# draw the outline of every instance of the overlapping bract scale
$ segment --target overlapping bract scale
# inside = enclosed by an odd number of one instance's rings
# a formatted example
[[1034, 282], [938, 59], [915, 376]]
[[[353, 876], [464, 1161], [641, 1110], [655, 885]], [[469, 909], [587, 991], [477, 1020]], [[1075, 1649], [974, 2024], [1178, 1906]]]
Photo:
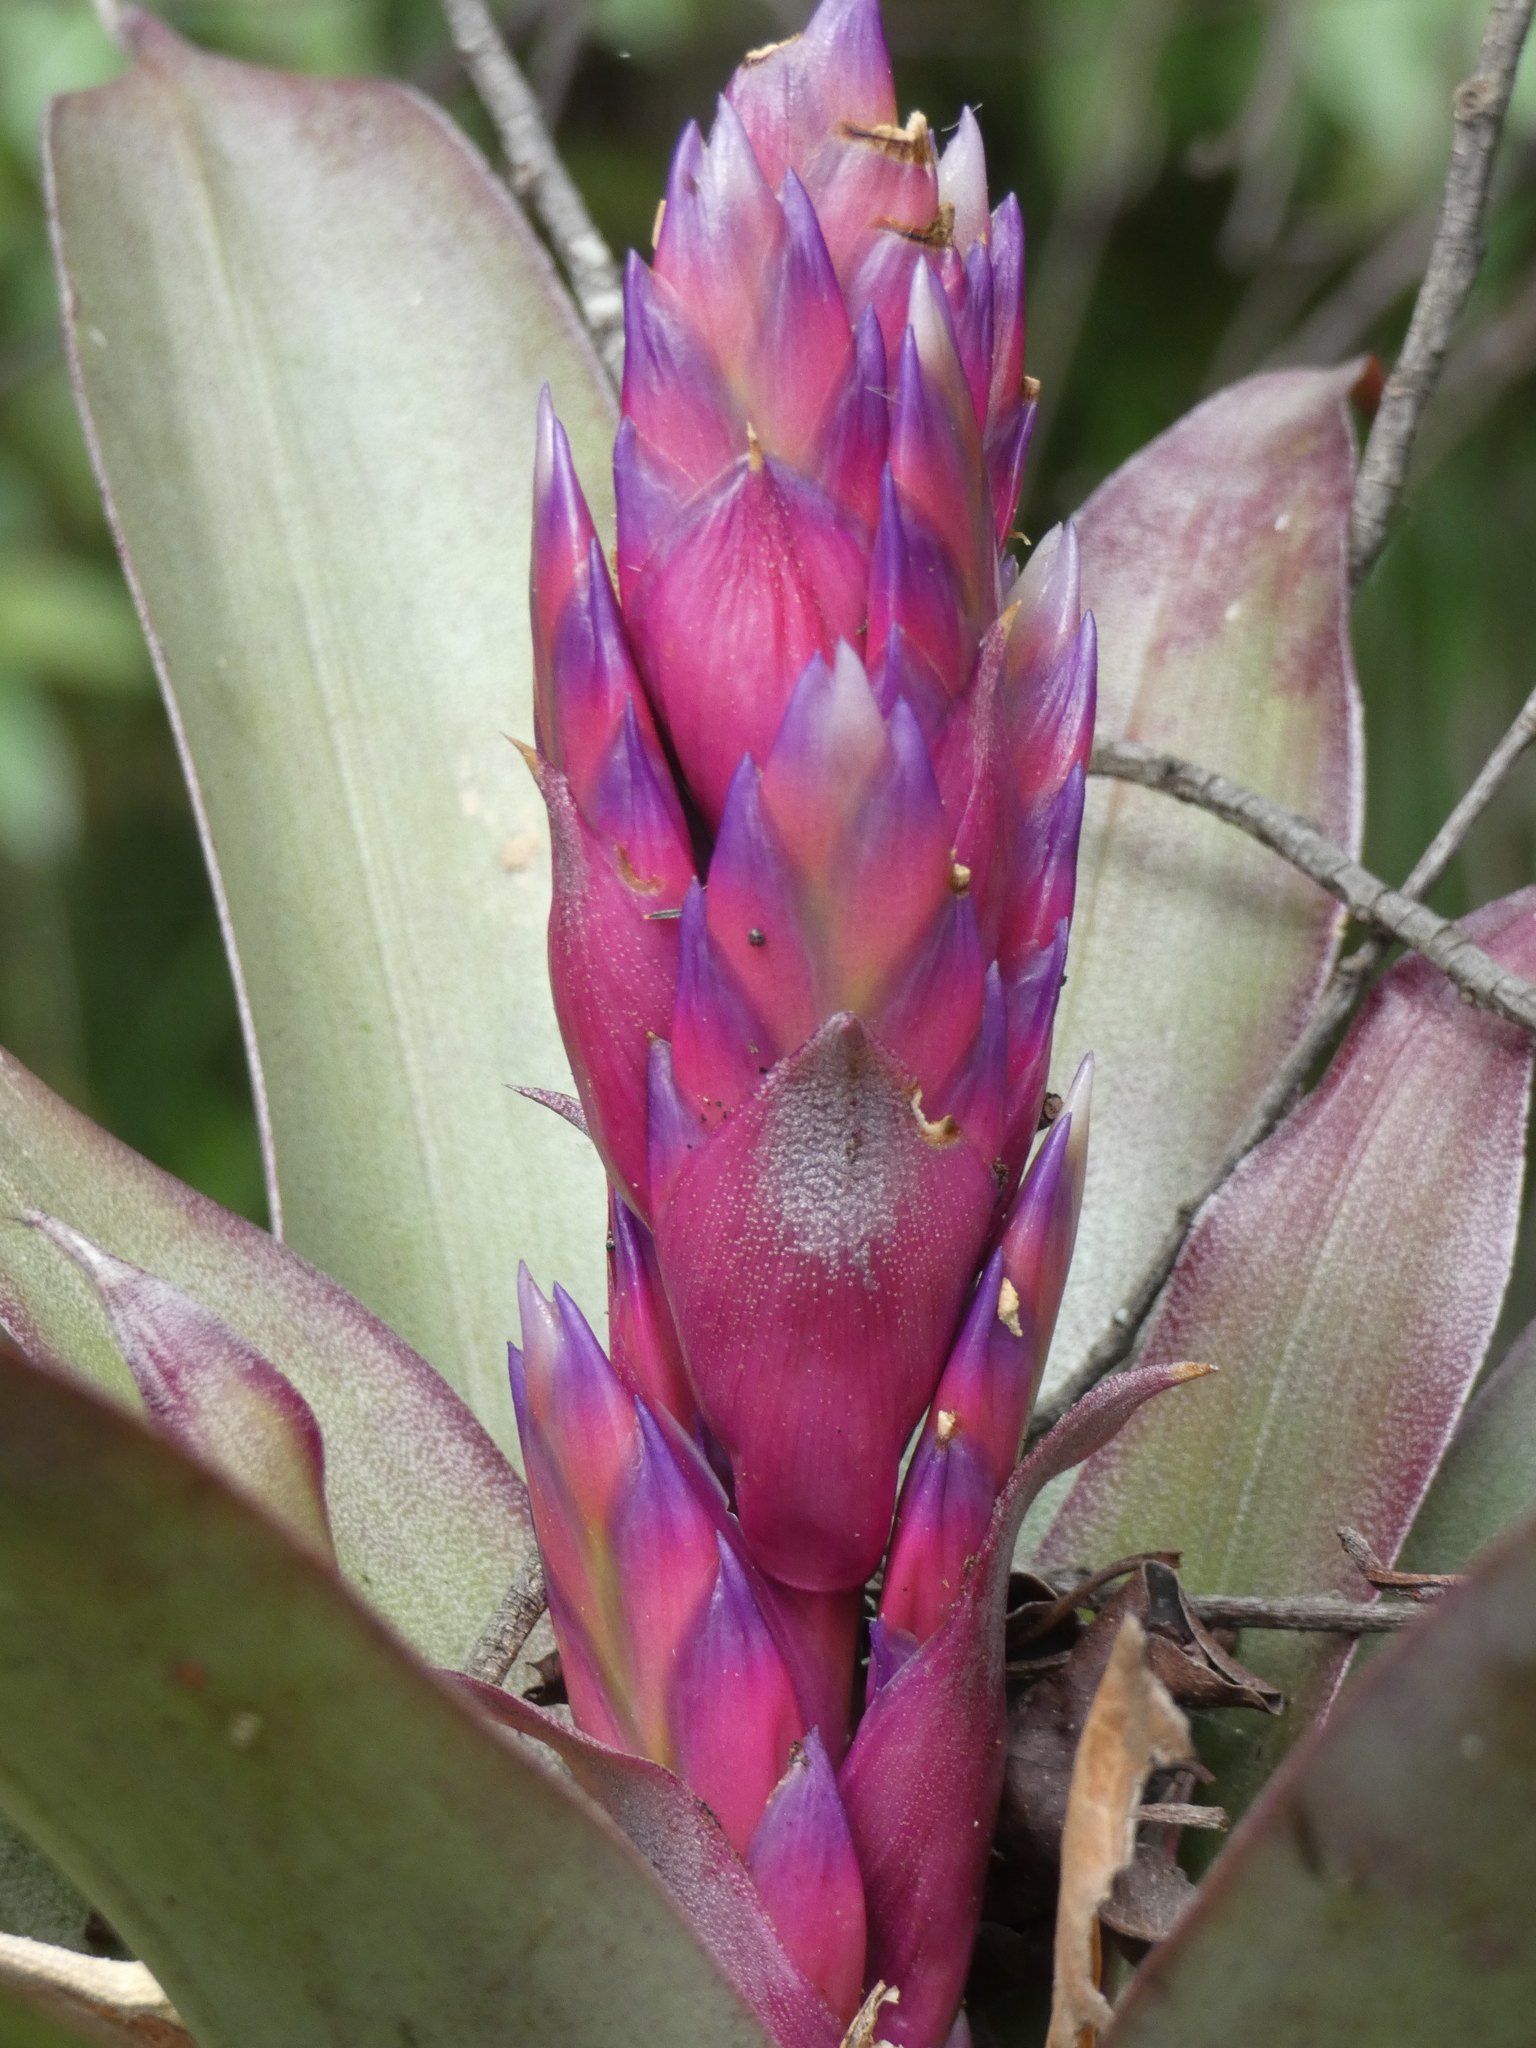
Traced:
[[[534, 584], [539, 764], [556, 842], [551, 961], [557, 1007], [592, 1134], [616, 1188], [610, 1227], [611, 1367], [570, 1303], [524, 1287], [524, 1348], [512, 1371], [570, 1700], [581, 1729], [676, 1771], [712, 1806], [806, 1983], [845, 2024], [884, 1958], [905, 1972], [902, 2040], [949, 2033], [974, 1926], [988, 1771], [948, 1816], [927, 1809], [937, 1869], [958, 1875], [939, 1905], [876, 1840], [911, 1805], [899, 1782], [928, 1739], [936, 1659], [998, 1663], [952, 1643], [983, 1625], [960, 1597], [1010, 1479], [1045, 1358], [1080, 1202], [1088, 1110], [1085, 1074], [1020, 1181], [1040, 1120], [1069, 923], [1094, 701], [1095, 649], [1070, 528], [1045, 537], [1020, 575], [1006, 548], [1034, 409], [1023, 375], [1023, 225], [1014, 200], [989, 211], [982, 137], [967, 111], [941, 158], [922, 114], [900, 123], [876, 0], [825, 0], [802, 35], [746, 59], [705, 136], [692, 125], [677, 145], [651, 262], [629, 260], [613, 584], [552, 414], [541, 416]], [[989, 1677], [970, 1686], [956, 1742], [990, 1744], [1002, 1699]], [[862, 1588], [886, 1560], [865, 1683], [856, 1684]], [[896, 1923], [920, 1892], [931, 1923], [919, 1938]], [[857, 1694], [879, 1726], [849, 1750]], [[919, 1444], [897, 1506], [903, 1450]]]

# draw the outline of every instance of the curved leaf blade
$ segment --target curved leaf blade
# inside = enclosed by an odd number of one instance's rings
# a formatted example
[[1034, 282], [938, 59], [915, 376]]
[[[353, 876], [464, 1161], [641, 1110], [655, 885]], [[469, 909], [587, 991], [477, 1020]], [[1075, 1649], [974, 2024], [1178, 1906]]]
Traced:
[[[1428, 963], [1412, 956], [1396, 966], [1369, 1000], [1321, 1086], [1237, 1171], [1199, 1216], [1146, 1338], [1146, 1362], [1198, 1356], [1221, 1372], [1186, 1400], [1149, 1407], [1085, 1467], [1046, 1539], [1043, 1554], [1052, 1561], [1105, 1560], [1143, 1549], [1178, 1548], [1186, 1582], [1197, 1593], [1366, 1593], [1335, 1534], [1344, 1522], [1361, 1530], [1381, 1557], [1396, 1555], [1444, 1453], [1492, 1332], [1514, 1250], [1533, 1050], [1528, 1034], [1468, 1007]], [[1278, 1754], [1331, 1698], [1349, 1652], [1336, 1638], [1247, 1634], [1237, 1654], [1290, 1696], [1288, 1713], [1256, 1735], [1245, 1725], [1220, 1784], [1223, 1804], [1241, 1803]], [[1536, 968], [1536, 889], [1480, 910], [1463, 928], [1518, 973]]]
[[[65, 1219], [94, 1243], [180, 1287], [269, 1359], [310, 1403], [324, 1438], [327, 1508], [341, 1568], [359, 1591], [432, 1661], [458, 1664], [511, 1581], [532, 1539], [523, 1483], [460, 1399], [423, 1360], [341, 1289], [268, 1235], [161, 1172], [65, 1103], [0, 1050], [0, 1214], [13, 1219], [37, 1209]], [[0, 1320], [32, 1359], [65, 1366], [136, 1409], [140, 1401], [93, 1286], [62, 1251], [19, 1221], [0, 1220]]]
[[569, 1085], [544, 966], [550, 866], [542, 802], [503, 734], [532, 735], [531, 659], [526, 604], [535, 403], [549, 378], [590, 487], [607, 479], [612, 404], [565, 295], [521, 215], [464, 138], [426, 101], [387, 83], [292, 78], [201, 54], [146, 16], [131, 16], [137, 63], [113, 84], [57, 102], [48, 125], [49, 174], [76, 386], [116, 531], [144, 617], [198, 807], [263, 1099], [284, 1235], [433, 1360], [507, 1449], [516, 1449], [502, 1372], [519, 1256], [599, 1312], [603, 1299], [603, 1176], [589, 1148], [510, 1084]]
[[1450, 1572], [1466, 1570], [1481, 1551], [1536, 1507], [1536, 1323], [1526, 1328], [1469, 1403], [1401, 1553], [1404, 1570]]
[[1536, 1994], [1536, 1927], [1528, 1907], [1536, 1885], [1536, 1525], [1527, 1522], [1486, 1560], [1473, 1578], [1376, 1660], [1321, 1731], [1294, 1755], [1213, 1869], [1183, 1926], [1145, 1963], [1104, 2040], [1104, 2048], [1227, 2048], [1234, 2042], [1262, 2041], [1266, 2048], [1387, 2048], [1474, 2040], [1482, 2048], [1525, 2048]]
[[163, 1985], [202, 2048], [356, 2048], [361, 2041], [415, 2042], [417, 2048], [502, 2048], [514, 2036], [565, 2048], [617, 2048], [645, 2036], [691, 2048], [766, 2048], [763, 2036], [714, 1969], [642, 1860], [597, 1812], [477, 1721], [317, 1564], [212, 1477], [118, 1410], [52, 1376], [0, 1359], [0, 1583], [6, 1646], [0, 1662], [0, 1800], [91, 1895]]
[[[1256, 376], [1208, 400], [1108, 478], [1079, 513], [1083, 604], [1094, 609], [1099, 633], [1098, 732], [1192, 758], [1306, 815], [1344, 846], [1357, 850], [1364, 804], [1361, 717], [1350, 644], [1346, 534], [1355, 455], [1348, 400], [1360, 367]], [[1331, 964], [1341, 923], [1336, 905], [1311, 883], [1219, 821], [1122, 782], [1089, 780], [1072, 940], [1056, 1030], [1054, 1087], [1091, 1051], [1096, 1059], [1094, 1130], [1076, 1247], [1047, 1372], [1048, 1388], [1080, 1361], [1157, 1249], [1179, 1205], [1197, 1194], [1304, 1026]]]

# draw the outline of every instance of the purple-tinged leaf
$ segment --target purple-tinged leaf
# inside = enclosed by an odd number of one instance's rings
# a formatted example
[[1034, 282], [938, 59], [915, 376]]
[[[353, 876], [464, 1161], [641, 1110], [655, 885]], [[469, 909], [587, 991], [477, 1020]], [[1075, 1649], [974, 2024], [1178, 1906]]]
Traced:
[[[1355, 457], [1348, 402], [1356, 367], [1257, 376], [1212, 398], [1109, 477], [1078, 514], [1082, 605], [1095, 613], [1099, 633], [1098, 732], [1194, 758], [1308, 816], [1344, 847], [1357, 847], [1363, 814], [1360, 714], [1349, 639], [1346, 531]], [[1196, 1194], [1303, 1027], [1333, 957], [1341, 914], [1320, 889], [1219, 821], [1122, 782], [1089, 783], [1068, 974], [1057, 1019], [1053, 1085], [1062, 1088], [1085, 1052], [1096, 1054], [1095, 1132], [1080, 1231], [1046, 1385], [1082, 1359], [1152, 1255], [1181, 1202]]]
[[707, 1952], [780, 2048], [836, 2048], [842, 2029], [786, 1953], [752, 1879], [712, 1813], [676, 1776], [659, 1764], [611, 1750], [517, 1696], [470, 1679], [454, 1680], [488, 1716], [551, 1749], [568, 1765], [581, 1788], [603, 1808], [654, 1867]]
[[[1361, 1530], [1381, 1557], [1397, 1554], [1448, 1444], [1495, 1322], [1512, 1255], [1519, 1205], [1533, 1044], [1519, 1029], [1468, 1007], [1428, 963], [1410, 956], [1374, 992], [1321, 1086], [1239, 1169], [1198, 1218], [1145, 1343], [1148, 1362], [1195, 1354], [1222, 1369], [1203, 1397], [1143, 1414], [1080, 1475], [1043, 1547], [1048, 1561], [1099, 1563], [1144, 1549], [1177, 1548], [1192, 1592], [1365, 1594], [1335, 1532], [1345, 1522]], [[1238, 1653], [1291, 1697], [1288, 1715], [1245, 1745], [1222, 1782], [1223, 1804], [1241, 1803], [1265, 1768], [1331, 1698], [1350, 1650], [1336, 1638], [1250, 1635]], [[1528, 890], [1477, 912], [1462, 928], [1517, 973], [1536, 970], [1536, 891]]]
[[7, 1811], [92, 1897], [164, 1987], [196, 2040], [210, 2048], [336, 2048], [337, 2043], [452, 2042], [456, 2048], [505, 2048], [511, 2029], [552, 2048], [620, 2048], [638, 2037], [688, 2048], [766, 2048], [767, 2039], [640, 1856], [589, 1802], [506, 1745], [339, 1583], [333, 1573], [200, 1465], [83, 1389], [0, 1357], [0, 1585], [5, 1591], [5, 1655], [0, 1661], [0, 1774]]
[[[137, 10], [124, 10], [135, 63], [113, 84], [54, 104], [47, 150], [68, 339], [91, 444], [184, 754], [241, 997], [284, 1234], [434, 1362], [509, 1451], [515, 1448], [500, 1351], [516, 1324], [516, 1255], [600, 1312], [603, 1178], [589, 1150], [508, 1086], [570, 1087], [544, 968], [551, 857], [542, 804], [501, 735], [533, 739], [533, 660], [526, 610], [536, 405], [547, 378], [587, 481], [605, 478], [613, 416], [596, 359], [549, 261], [509, 194], [442, 110], [389, 82], [289, 77], [200, 52]], [[606, 544], [613, 514], [594, 494], [592, 512]]]
[[325, 1503], [323, 1441], [312, 1410], [294, 1386], [252, 1346], [183, 1291], [104, 1252], [67, 1225], [36, 1211], [23, 1217], [76, 1263], [96, 1290], [151, 1421], [187, 1453], [204, 1461], [325, 1555], [333, 1554]]
[[429, 1658], [459, 1663], [503, 1595], [533, 1539], [523, 1483], [460, 1399], [422, 1359], [343, 1290], [268, 1235], [161, 1172], [55, 1096], [14, 1060], [0, 1051], [0, 1321], [31, 1358], [76, 1372], [136, 1406], [138, 1397], [96, 1293], [54, 1244], [6, 1217], [36, 1211], [64, 1220], [92, 1243], [179, 1289], [273, 1365], [307, 1402], [324, 1438], [327, 1514], [341, 1570], [357, 1589]]
[[1004, 1614], [1011, 1561], [1022, 1519], [1042, 1486], [1106, 1442], [1143, 1403], [1205, 1373], [1201, 1365], [1140, 1367], [1092, 1389], [1016, 1467], [947, 1620], [915, 1653], [903, 1641], [878, 1645], [882, 1682], [866, 1711], [838, 1780], [866, 1887], [869, 1950], [865, 1977], [901, 1987], [901, 2003], [882, 2015], [881, 2034], [902, 2048], [927, 2048], [944, 2039], [953, 2021], [969, 1963], [1005, 1765]]
[[1329, 1722], [1295, 1752], [1220, 1858], [1178, 1931], [1142, 1965], [1102, 2048], [1228, 2048], [1253, 2041], [1267, 2048], [1410, 2048], [1467, 2041], [1481, 2048], [1526, 2048], [1536, 1994], [1536, 1718], [1536, 1524], [1526, 1521], [1487, 1557], [1466, 1586], [1445, 1596], [1348, 1690]]

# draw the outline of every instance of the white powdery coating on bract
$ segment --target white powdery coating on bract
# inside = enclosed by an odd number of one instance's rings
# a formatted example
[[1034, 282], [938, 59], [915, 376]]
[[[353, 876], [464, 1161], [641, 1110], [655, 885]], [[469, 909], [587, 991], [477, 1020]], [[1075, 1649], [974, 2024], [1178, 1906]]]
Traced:
[[922, 1195], [912, 1147], [913, 1118], [910, 1104], [894, 1090], [863, 1033], [850, 1029], [772, 1097], [760, 1152], [762, 1199], [781, 1216], [785, 1247], [835, 1268], [852, 1265], [870, 1293], [882, 1284], [873, 1256], [874, 1243], [891, 1237], [893, 1220]]

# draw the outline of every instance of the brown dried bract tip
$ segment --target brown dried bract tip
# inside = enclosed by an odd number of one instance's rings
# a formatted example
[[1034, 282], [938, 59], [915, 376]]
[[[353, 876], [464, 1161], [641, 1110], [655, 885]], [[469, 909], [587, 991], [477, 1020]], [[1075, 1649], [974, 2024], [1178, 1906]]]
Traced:
[[838, 132], [845, 140], [865, 142], [898, 161], [911, 164], [933, 163], [934, 149], [928, 122], [922, 112], [914, 110], [904, 128], [885, 123], [867, 127], [845, 121], [839, 123]]
[[926, 1143], [935, 1149], [943, 1149], [960, 1136], [960, 1127], [953, 1117], [947, 1114], [934, 1123], [926, 1119], [922, 1110], [922, 1091], [920, 1087], [913, 1087], [910, 1098], [913, 1114]]
[[952, 1440], [958, 1426], [958, 1416], [955, 1411], [941, 1410], [936, 1412], [935, 1423], [935, 1437], [938, 1445], [946, 1445]]
[[761, 63], [778, 51], [791, 46], [800, 39], [798, 34], [776, 42], [749, 50], [741, 60], [743, 67], [751, 67]]
[[843, 2039], [841, 2048], [887, 2048], [887, 2044], [877, 2041], [875, 2034], [881, 2008], [888, 2004], [897, 2004], [900, 2000], [900, 1991], [878, 1980], [856, 2014]]
[[961, 896], [969, 892], [972, 875], [971, 868], [961, 862], [952, 855], [949, 882], [951, 892]]
[[1040, 379], [1026, 375], [1022, 381], [1022, 394], [1025, 402], [1033, 402], [1038, 399], [1041, 388]]
[[751, 422], [747, 421], [746, 427], [749, 467], [754, 474], [763, 470], [764, 460], [760, 440]]
[[542, 789], [544, 764], [535, 747], [511, 735], [503, 734], [509, 743], [513, 745], [523, 758], [536, 783]]
[[1048, 1092], [1043, 1100], [1037, 1128], [1041, 1130], [1048, 1129], [1056, 1120], [1061, 1113], [1063, 1106], [1063, 1098], [1059, 1093]]
[[1014, 1284], [1005, 1276], [1000, 1286], [997, 1313], [998, 1319], [1016, 1337], [1023, 1338], [1020, 1315], [1020, 1298]]
[[953, 229], [955, 210], [951, 201], [940, 202], [936, 215], [925, 227], [915, 227], [885, 218], [875, 224], [921, 246], [939, 249], [947, 249], [953, 246]]
[[664, 194], [658, 201], [653, 220], [651, 233], [650, 244], [654, 252], [658, 245], [664, 222], [667, 202]]

